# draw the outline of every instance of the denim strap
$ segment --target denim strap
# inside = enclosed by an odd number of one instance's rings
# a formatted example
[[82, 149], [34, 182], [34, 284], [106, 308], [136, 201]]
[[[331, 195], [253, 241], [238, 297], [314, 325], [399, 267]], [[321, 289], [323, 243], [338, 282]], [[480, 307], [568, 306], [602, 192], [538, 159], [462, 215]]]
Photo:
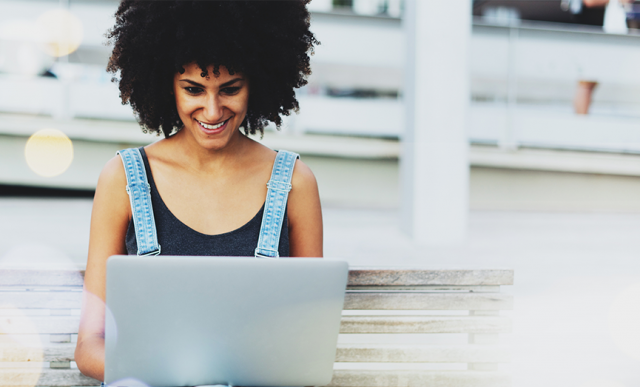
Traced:
[[289, 192], [292, 188], [291, 183], [292, 176], [296, 160], [300, 157], [298, 154], [292, 152], [279, 150], [272, 171], [271, 177], [267, 185], [268, 189], [259, 238], [258, 245], [255, 251], [255, 257], [274, 258], [279, 258], [278, 246]]
[[137, 256], [143, 256], [156, 255], [160, 254], [161, 249], [158, 241], [156, 228], [150, 194], [150, 189], [142, 156], [139, 149], [135, 148], [130, 148], [116, 152], [120, 156], [124, 165], [127, 181], [126, 191], [129, 195], [136, 237], [137, 247]]

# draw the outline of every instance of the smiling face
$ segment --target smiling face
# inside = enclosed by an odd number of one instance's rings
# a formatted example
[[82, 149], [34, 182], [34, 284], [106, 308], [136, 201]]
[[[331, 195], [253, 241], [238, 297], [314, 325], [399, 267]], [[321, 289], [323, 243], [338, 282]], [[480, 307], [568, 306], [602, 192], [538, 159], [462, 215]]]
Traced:
[[213, 75], [213, 66], [209, 66], [207, 77], [201, 77], [202, 70], [195, 64], [184, 65], [185, 73], [175, 73], [173, 87], [178, 114], [184, 125], [184, 135], [191, 136], [198, 144], [207, 149], [221, 149], [240, 135], [239, 128], [245, 117], [247, 112], [249, 96], [249, 86], [247, 78], [238, 72], [232, 76], [224, 66], [219, 67], [219, 76]]

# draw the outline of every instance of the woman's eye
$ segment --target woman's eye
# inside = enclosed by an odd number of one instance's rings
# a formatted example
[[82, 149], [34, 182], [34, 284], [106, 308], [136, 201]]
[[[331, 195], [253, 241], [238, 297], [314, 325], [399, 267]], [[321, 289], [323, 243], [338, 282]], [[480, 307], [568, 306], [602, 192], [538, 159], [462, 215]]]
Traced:
[[202, 89], [198, 87], [185, 87], [185, 89], [188, 93], [193, 94], [198, 94], [203, 91], [202, 90]]
[[228, 88], [223, 88], [221, 91], [226, 94], [231, 95], [236, 94], [240, 89], [240, 87], [226, 87]]

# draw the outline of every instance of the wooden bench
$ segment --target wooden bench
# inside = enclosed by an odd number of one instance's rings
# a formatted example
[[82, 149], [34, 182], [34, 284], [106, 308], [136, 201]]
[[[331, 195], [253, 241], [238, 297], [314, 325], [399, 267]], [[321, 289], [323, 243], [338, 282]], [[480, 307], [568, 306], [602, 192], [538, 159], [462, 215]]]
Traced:
[[[499, 387], [511, 385], [509, 374], [499, 370], [498, 363], [509, 362], [509, 351], [499, 345], [499, 334], [511, 332], [510, 317], [500, 315], [500, 311], [512, 309], [512, 296], [500, 292], [500, 285], [513, 285], [513, 270], [437, 270], [394, 268], [352, 268], [350, 272], [334, 375], [331, 386], [357, 387], [398, 386], [484, 386]], [[65, 270], [0, 270], [0, 386], [96, 386], [100, 382], [84, 376], [76, 369], [73, 357], [78, 328], [84, 272]], [[436, 342], [429, 343], [429, 338], [437, 338]]]

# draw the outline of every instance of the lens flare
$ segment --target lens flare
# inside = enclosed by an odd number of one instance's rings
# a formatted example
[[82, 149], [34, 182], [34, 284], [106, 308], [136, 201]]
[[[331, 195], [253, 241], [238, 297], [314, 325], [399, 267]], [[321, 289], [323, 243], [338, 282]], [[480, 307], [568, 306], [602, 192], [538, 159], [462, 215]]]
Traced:
[[25, 157], [29, 168], [37, 174], [44, 177], [52, 177], [57, 176], [65, 172], [71, 164], [73, 157], [73, 145], [71, 140], [61, 131], [54, 129], [44, 129], [35, 133], [29, 138], [25, 147]]
[[64, 9], [55, 9], [44, 13], [38, 18], [37, 22], [46, 32], [46, 43], [44, 47], [46, 52], [50, 55], [57, 57], [68, 55], [77, 50], [81, 43], [83, 38], [83, 29], [81, 21], [74, 15], [70, 12]]
[[626, 289], [617, 296], [611, 306], [609, 313], [609, 329], [612, 337], [619, 349], [636, 360], [640, 361], [640, 283], [631, 286]]
[[[27, 362], [35, 365], [44, 361], [42, 344], [38, 335], [38, 329], [31, 319], [20, 309], [10, 304], [0, 303], [0, 309], [2, 309], [2, 314], [0, 317], [0, 332], [2, 351], [12, 357], [11, 361]], [[18, 374], [4, 373], [0, 373], [0, 385], [4, 386], [9, 385], [36, 386], [40, 378], [42, 370], [41, 366], [24, 368], [24, 372]]]
[[[13, 363], [9, 368], [2, 369], [3, 365], [0, 364], [0, 386], [20, 386], [31, 387], [43, 384], [41, 379], [43, 370], [51, 356], [65, 356], [65, 346], [51, 348], [50, 337], [46, 332], [51, 326], [47, 318], [53, 310], [48, 308], [57, 302], [56, 298], [65, 296], [62, 288], [56, 286], [56, 291], [30, 291], [31, 297], [25, 297], [24, 288], [20, 287], [14, 292], [4, 292], [0, 297], [0, 356], [8, 363]], [[70, 282], [77, 286], [82, 284], [83, 278], [82, 274], [68, 256], [57, 248], [38, 244], [34, 241], [27, 244], [16, 245], [0, 257], [0, 270], [41, 270], [72, 271]], [[29, 280], [25, 279], [21, 283], [29, 289]], [[47, 356], [46, 349], [55, 351]]]

